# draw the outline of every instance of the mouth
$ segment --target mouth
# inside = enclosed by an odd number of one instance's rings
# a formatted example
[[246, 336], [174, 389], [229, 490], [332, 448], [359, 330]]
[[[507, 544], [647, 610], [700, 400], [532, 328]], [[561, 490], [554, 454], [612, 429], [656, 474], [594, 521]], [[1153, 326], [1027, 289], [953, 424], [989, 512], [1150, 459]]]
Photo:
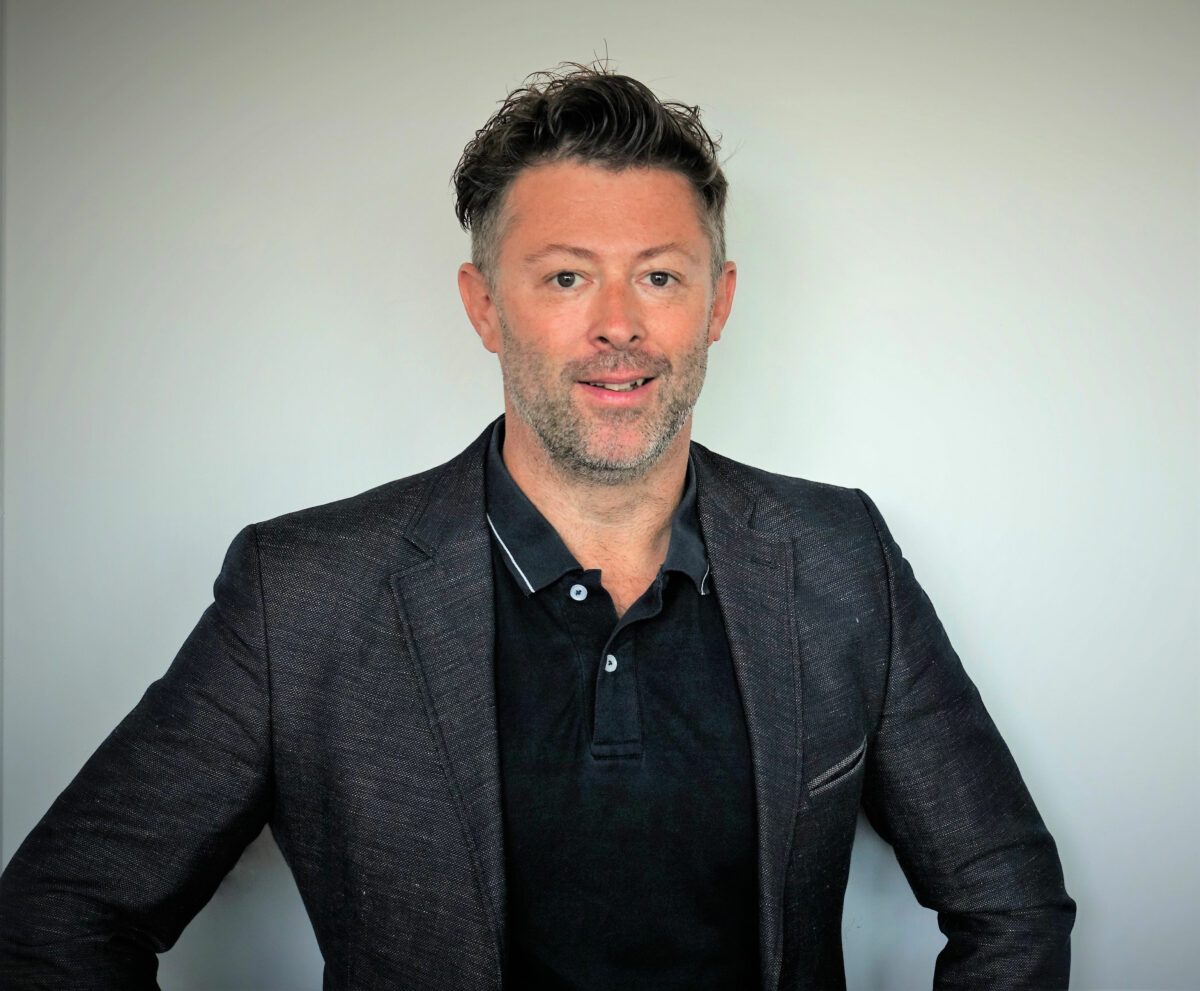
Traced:
[[580, 383], [589, 386], [615, 392], [630, 392], [640, 388], [654, 379], [651, 377], [644, 377], [622, 382], [586, 381]]

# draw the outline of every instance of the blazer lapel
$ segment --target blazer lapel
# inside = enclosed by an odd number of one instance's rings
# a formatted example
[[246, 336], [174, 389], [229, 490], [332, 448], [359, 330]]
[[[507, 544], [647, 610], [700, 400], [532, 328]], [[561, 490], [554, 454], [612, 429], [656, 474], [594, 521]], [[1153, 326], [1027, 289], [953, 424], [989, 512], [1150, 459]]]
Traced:
[[775, 987], [781, 967], [782, 935], [781, 909], [785, 876], [795, 826], [801, 759], [801, 680], [795, 618], [794, 553], [790, 542], [773, 540], [749, 526], [755, 507], [754, 497], [716, 472], [702, 448], [693, 448], [697, 455], [699, 515], [712, 570], [711, 576], [726, 629], [750, 738], [757, 812], [760, 952], [764, 988]]
[[496, 938], [497, 966], [502, 958], [505, 887], [499, 765], [493, 672], [494, 611], [490, 546], [484, 520], [483, 445], [478, 442], [429, 481], [430, 501], [407, 538], [423, 552], [415, 562], [392, 575], [391, 582], [407, 645], [420, 678], [431, 725], [463, 824], [486, 912]]

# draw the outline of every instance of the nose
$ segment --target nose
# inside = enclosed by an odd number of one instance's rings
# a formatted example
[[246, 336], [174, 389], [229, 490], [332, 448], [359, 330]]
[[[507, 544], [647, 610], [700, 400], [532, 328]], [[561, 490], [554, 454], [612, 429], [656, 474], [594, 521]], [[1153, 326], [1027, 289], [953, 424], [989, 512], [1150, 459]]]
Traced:
[[616, 350], [625, 350], [639, 342], [644, 335], [635, 287], [621, 281], [615, 281], [604, 285], [597, 295], [596, 311], [592, 323], [592, 337], [595, 342], [607, 345]]

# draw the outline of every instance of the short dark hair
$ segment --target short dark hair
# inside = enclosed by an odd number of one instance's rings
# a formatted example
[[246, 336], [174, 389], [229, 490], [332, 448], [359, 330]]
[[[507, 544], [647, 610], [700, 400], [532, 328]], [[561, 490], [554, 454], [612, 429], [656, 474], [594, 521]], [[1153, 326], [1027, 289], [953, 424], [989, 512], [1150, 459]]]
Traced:
[[458, 221], [472, 236], [472, 261], [490, 282], [494, 277], [499, 247], [501, 211], [508, 188], [525, 168], [572, 159], [618, 171], [635, 167], [658, 167], [678, 172], [688, 180], [701, 201], [701, 216], [711, 247], [714, 285], [725, 263], [724, 222], [727, 182], [717, 159], [719, 142], [702, 126], [699, 107], [659, 100], [646, 85], [630, 77], [612, 72], [602, 62], [589, 66], [566, 62], [554, 70], [533, 74], [504, 100], [496, 112], [467, 145], [453, 173]]

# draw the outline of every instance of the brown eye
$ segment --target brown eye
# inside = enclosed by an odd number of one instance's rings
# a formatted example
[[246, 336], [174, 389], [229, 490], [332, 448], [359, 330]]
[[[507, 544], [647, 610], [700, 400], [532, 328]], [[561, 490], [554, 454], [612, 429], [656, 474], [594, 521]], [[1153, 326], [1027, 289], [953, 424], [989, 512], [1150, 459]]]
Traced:
[[572, 288], [576, 284], [578, 276], [575, 272], [564, 271], [556, 274], [555, 279], [556, 284], [562, 288]]
[[671, 284], [672, 276], [665, 272], [657, 271], [651, 273], [648, 277], [651, 285], [661, 288]]

